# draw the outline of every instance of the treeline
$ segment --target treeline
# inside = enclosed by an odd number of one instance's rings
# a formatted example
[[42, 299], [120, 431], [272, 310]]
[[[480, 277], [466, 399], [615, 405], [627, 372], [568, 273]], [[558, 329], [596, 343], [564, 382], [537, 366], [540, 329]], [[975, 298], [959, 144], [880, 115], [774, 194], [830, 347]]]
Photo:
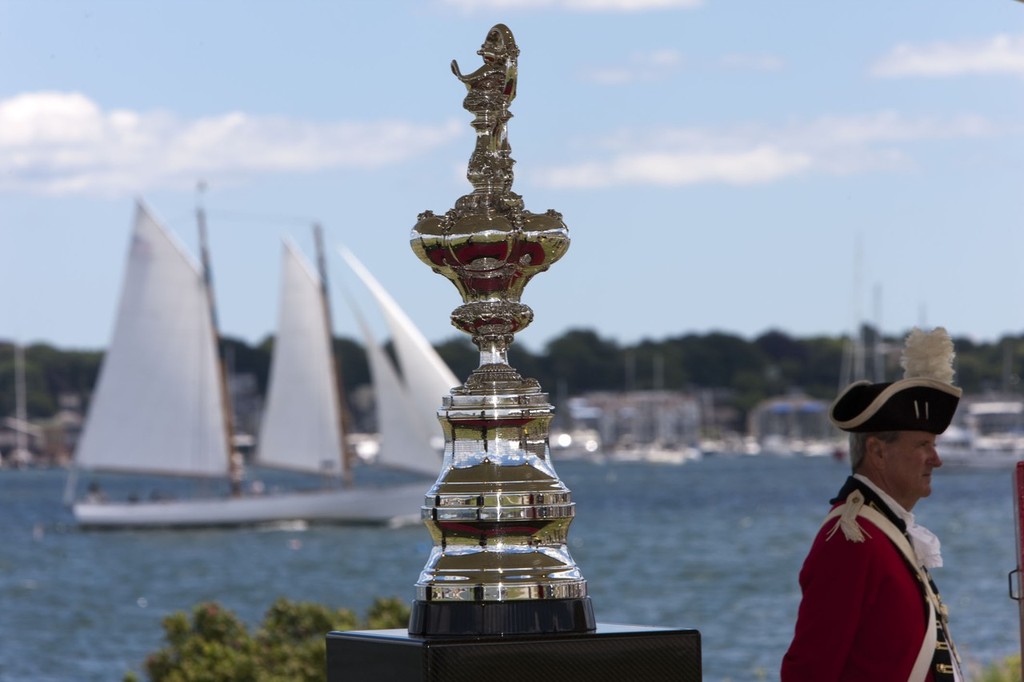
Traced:
[[[853, 345], [847, 337], [793, 338], [781, 331], [769, 331], [750, 341], [727, 333], [689, 334], [625, 346], [589, 330], [571, 330], [549, 342], [538, 354], [513, 343], [509, 362], [524, 376], [537, 379], [556, 404], [567, 397], [591, 392], [657, 389], [688, 391], [714, 391], [716, 401], [725, 401], [742, 414], [766, 398], [796, 392], [831, 401], [845, 376], [860, 375], [888, 380], [900, 377], [899, 357], [904, 337], [880, 336], [868, 325], [862, 331], [863, 343]], [[55, 414], [62, 406], [86, 410], [102, 361], [102, 351], [62, 350], [42, 343], [25, 347], [25, 376], [28, 418], [42, 420]], [[982, 343], [955, 337], [957, 382], [969, 394], [1019, 390], [1019, 369], [1024, 351], [1024, 335]], [[230, 374], [253, 376], [260, 396], [266, 394], [273, 340], [272, 336], [255, 346], [228, 337], [222, 341], [222, 354]], [[346, 393], [352, 397], [371, 382], [365, 351], [359, 343], [347, 338], [336, 338], [335, 348]], [[461, 381], [478, 365], [478, 353], [467, 337], [455, 337], [435, 347]], [[0, 341], [0, 417], [15, 414], [14, 346]], [[856, 348], [866, 349], [860, 354], [850, 351]]]

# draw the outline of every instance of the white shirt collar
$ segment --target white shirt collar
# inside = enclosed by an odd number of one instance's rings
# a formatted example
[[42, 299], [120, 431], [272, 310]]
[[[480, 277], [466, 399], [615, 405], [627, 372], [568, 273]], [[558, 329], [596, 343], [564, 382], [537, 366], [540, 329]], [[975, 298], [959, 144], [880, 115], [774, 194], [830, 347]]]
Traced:
[[914, 524], [914, 515], [909, 511], [905, 509], [892, 497], [878, 487], [875, 483], [865, 476], [861, 474], [853, 474], [853, 477], [865, 484], [880, 497], [885, 504], [902, 520], [903, 520], [908, 528]]
[[880, 489], [876, 484], [866, 477], [860, 474], [854, 474], [854, 478], [862, 482], [878, 495], [897, 517], [904, 521], [914, 549], [921, 564], [926, 568], [934, 568], [943, 566], [941, 554], [941, 544], [937, 536], [926, 528], [916, 523], [913, 513], [905, 509], [889, 495]]

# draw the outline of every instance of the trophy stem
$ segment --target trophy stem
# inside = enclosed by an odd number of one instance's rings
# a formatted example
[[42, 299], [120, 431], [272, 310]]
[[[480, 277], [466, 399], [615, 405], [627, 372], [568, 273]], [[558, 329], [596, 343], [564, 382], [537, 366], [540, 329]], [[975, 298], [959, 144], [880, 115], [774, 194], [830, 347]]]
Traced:
[[491, 339], [483, 340], [479, 345], [480, 357], [480, 366], [495, 365], [508, 365], [508, 349], [507, 345]]

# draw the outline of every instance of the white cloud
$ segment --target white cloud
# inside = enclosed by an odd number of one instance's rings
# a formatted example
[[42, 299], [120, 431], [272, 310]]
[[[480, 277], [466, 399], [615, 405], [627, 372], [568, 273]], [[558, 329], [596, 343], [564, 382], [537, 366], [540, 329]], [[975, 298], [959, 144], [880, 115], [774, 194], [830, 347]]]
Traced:
[[[617, 86], [641, 82], [652, 82], [666, 79], [684, 67], [687, 61], [681, 51], [669, 48], [634, 54], [627, 58], [627, 63], [613, 66], [591, 68], [582, 75], [585, 80], [601, 85]], [[749, 54], [735, 53], [722, 56], [708, 68], [734, 70], [759, 71], [764, 72], [781, 70], [784, 66], [784, 61], [778, 56], [767, 54]]]
[[897, 170], [913, 166], [913, 157], [907, 146], [918, 141], [990, 136], [999, 132], [993, 124], [976, 116], [945, 119], [911, 119], [889, 112], [868, 116], [830, 117], [772, 128], [761, 126], [743, 126], [724, 129], [677, 128], [652, 131], [624, 131], [586, 144], [587, 148], [605, 151], [605, 158], [538, 169], [531, 175], [533, 181], [555, 188], [591, 189], [630, 185], [681, 186], [703, 183], [720, 183], [736, 185], [764, 184], [811, 173], [835, 175]]
[[777, 71], [782, 69], [785, 64], [783, 59], [775, 55], [767, 54], [754, 54], [734, 53], [726, 55], [721, 58], [721, 65], [726, 68], [731, 69], [761, 71]]
[[557, 9], [579, 12], [617, 12], [624, 13], [671, 9], [690, 9], [701, 7], [705, 0], [442, 0], [443, 4], [456, 8], [464, 12], [486, 11], [531, 10]]
[[[306, 172], [341, 168], [372, 169], [400, 163], [448, 143], [465, 132], [463, 121], [429, 126], [400, 121], [318, 123], [284, 118], [255, 117], [238, 111], [189, 121], [166, 112], [105, 111], [83, 94], [40, 91], [0, 100], [0, 192], [111, 194], [136, 193], [159, 187], [191, 187], [199, 177], [234, 181], [259, 174]], [[982, 117], [909, 118], [890, 111], [872, 115], [822, 118], [779, 126], [750, 125], [714, 128], [673, 128], [624, 130], [583, 143], [588, 158], [533, 171], [531, 181], [559, 188], [600, 188], [629, 185], [678, 186], [706, 183], [745, 185], [775, 182], [807, 174], [841, 175], [913, 168], [917, 143], [934, 140], [992, 137], [1005, 131]], [[645, 55], [643, 63], [675, 65], [679, 57], [671, 52]]]
[[970, 74], [1009, 74], [1024, 75], [1024, 36], [1011, 36], [1003, 34], [982, 42], [936, 43], [928, 45], [900, 45], [878, 60], [871, 68], [871, 74], [880, 77], [903, 77], [910, 76], [943, 77]]
[[106, 111], [81, 93], [39, 92], [22, 94], [0, 102], [0, 191], [22, 191], [42, 193], [93, 193], [136, 192], [154, 187], [192, 185], [197, 177], [225, 176], [242, 177], [259, 173], [302, 172], [336, 168], [376, 168], [410, 159], [454, 139], [465, 126], [455, 121], [433, 127], [398, 121], [314, 123], [284, 118], [255, 117], [239, 112], [186, 121], [166, 112]]
[[684, 151], [670, 152], [641, 152], [620, 155], [604, 163], [588, 163], [541, 170], [534, 179], [551, 187], [589, 189], [629, 185], [677, 186], [708, 182], [721, 182], [740, 185], [768, 182], [799, 173], [811, 163], [807, 155], [786, 152], [768, 144], [744, 150], [711, 152]]
[[628, 59], [627, 64], [618, 66], [593, 68], [584, 74], [584, 79], [602, 85], [623, 85], [637, 82], [662, 80], [681, 68], [684, 60], [681, 52], [673, 49], [663, 49], [633, 54]]

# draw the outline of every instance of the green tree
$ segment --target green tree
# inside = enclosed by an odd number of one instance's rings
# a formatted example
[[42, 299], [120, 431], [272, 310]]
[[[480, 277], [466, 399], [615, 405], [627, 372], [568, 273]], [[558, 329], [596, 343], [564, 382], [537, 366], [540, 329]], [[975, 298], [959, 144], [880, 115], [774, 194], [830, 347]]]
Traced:
[[365, 350], [362, 345], [349, 338], [334, 338], [333, 350], [338, 363], [338, 370], [341, 374], [346, 394], [357, 387], [371, 382], [369, 368]]
[[220, 353], [229, 374], [250, 374], [256, 377], [257, 385], [261, 393], [265, 394], [268, 380], [270, 360], [270, 353], [264, 347], [247, 345], [243, 340], [225, 337], [220, 340]]
[[1021, 682], [1022, 678], [1021, 673], [1021, 655], [1014, 655], [988, 666], [977, 676], [970, 676], [976, 682]]
[[[634, 346], [622, 346], [589, 329], [573, 329], [550, 341], [539, 354], [516, 342], [509, 349], [509, 363], [525, 377], [536, 379], [556, 402], [588, 392], [659, 388], [674, 390], [714, 392], [717, 406], [736, 412], [739, 427], [747, 410], [761, 400], [797, 390], [815, 398], [831, 400], [840, 385], [846, 337], [793, 338], [778, 330], [770, 330], [751, 341], [726, 333], [691, 334], [660, 340], [644, 340]], [[55, 415], [61, 394], [77, 395], [86, 409], [102, 360], [102, 351], [60, 350], [45, 344], [34, 344], [25, 349], [29, 417], [38, 421]], [[1024, 360], [1024, 336], [1007, 336], [995, 342], [979, 342], [966, 337], [954, 339], [956, 380], [969, 397], [992, 391], [1021, 392], [1020, 368]], [[221, 343], [233, 371], [255, 374], [260, 392], [265, 393], [274, 338], [268, 337], [255, 347], [233, 338]], [[371, 382], [365, 349], [349, 338], [334, 338], [334, 346], [347, 397], [352, 398]], [[457, 334], [436, 348], [461, 383], [479, 364], [479, 354], [466, 335]], [[885, 381], [897, 378], [902, 371], [897, 362], [905, 333], [884, 337], [866, 324], [860, 331], [867, 339], [878, 340]], [[14, 346], [9, 342], [0, 342], [0, 417], [14, 414]], [[371, 423], [372, 401], [350, 402], [349, 406], [358, 423]], [[869, 378], [874, 378], [873, 355], [867, 359]]]
[[327, 632], [334, 630], [350, 630], [360, 626], [357, 616], [348, 609], [331, 610], [324, 606], [311, 603], [296, 604], [279, 598], [269, 609], [255, 638], [256, 643], [261, 652], [258, 658], [264, 673], [260, 680], [285, 682], [293, 680], [319, 680], [324, 678], [325, 645], [324, 637]]
[[557, 383], [545, 381], [554, 377], [565, 382], [570, 395], [597, 390], [622, 389], [624, 382], [624, 371], [618, 346], [613, 341], [602, 339], [593, 330], [572, 330], [548, 343], [545, 349], [547, 359], [545, 376], [535, 376], [546, 389], [553, 390]]
[[467, 335], [460, 335], [452, 337], [435, 347], [436, 351], [452, 371], [460, 382], [465, 381], [469, 375], [479, 364], [479, 352]]
[[147, 658], [145, 668], [151, 680], [166, 682], [243, 682], [257, 679], [259, 672], [257, 659], [258, 649], [241, 621], [231, 612], [214, 603], [202, 603], [193, 608], [191, 620], [181, 611], [164, 618], [163, 625], [168, 646]]
[[[144, 666], [145, 673], [152, 682], [320, 682], [325, 680], [326, 634], [331, 631], [364, 628], [380, 629], [402, 627], [408, 624], [409, 608], [397, 598], [376, 599], [368, 610], [366, 619], [362, 621], [349, 609], [332, 610], [322, 605], [279, 598], [272, 604], [255, 634], [250, 634], [245, 625], [230, 611], [211, 601], [194, 606], [190, 615], [178, 611], [162, 620], [166, 646], [147, 657]], [[137, 682], [138, 676], [128, 672], [124, 682]]]

